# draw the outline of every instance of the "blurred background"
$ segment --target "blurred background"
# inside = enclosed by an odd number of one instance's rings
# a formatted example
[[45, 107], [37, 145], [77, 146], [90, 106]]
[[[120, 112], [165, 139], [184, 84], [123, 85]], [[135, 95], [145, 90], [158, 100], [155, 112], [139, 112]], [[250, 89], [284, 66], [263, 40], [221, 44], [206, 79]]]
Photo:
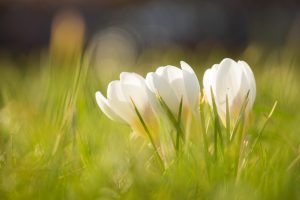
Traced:
[[268, 48], [280, 48], [288, 46], [293, 49], [300, 47], [300, 1], [260, 0], [248, 1], [228, 0], [230, 1], [205, 0], [201, 1], [193, 0], [186, 1], [182, 0], [67, 0], [60, 1], [56, 0], [0, 0], [0, 55], [25, 56], [32, 52], [38, 52], [45, 49], [54, 48], [61, 52], [79, 51], [91, 48], [98, 57], [106, 58], [114, 54], [114, 59], [125, 60], [123, 64], [134, 62], [137, 57], [149, 49], [174, 49], [178, 48], [186, 50], [205, 52], [210, 52], [220, 48], [232, 54], [243, 51], [252, 44]]
[[[300, 149], [300, 100], [300, 1], [284, 0], [226, 0], [41, 0], [0, 0], [0, 199], [194, 199], [202, 197], [206, 199], [299, 199]], [[108, 82], [117, 79], [121, 71], [133, 71], [143, 75], [159, 66], [172, 64], [178, 66], [180, 60], [184, 60], [193, 67], [201, 84], [204, 70], [221, 61], [225, 57], [247, 61], [254, 72], [257, 85], [257, 93], [249, 139], [259, 138], [265, 122], [274, 102], [278, 100], [278, 105], [261, 138], [261, 144], [249, 159], [242, 182], [237, 186], [228, 172], [233, 171], [230, 165], [217, 164], [212, 169], [212, 179], [205, 179], [204, 164], [204, 157], [200, 156], [201, 140], [194, 140], [191, 146], [192, 154], [186, 154], [181, 164], [170, 165], [170, 170], [161, 178], [152, 160], [152, 149], [147, 148], [146, 140], [130, 140], [130, 127], [109, 120], [98, 108], [94, 96], [96, 91], [106, 93]]]

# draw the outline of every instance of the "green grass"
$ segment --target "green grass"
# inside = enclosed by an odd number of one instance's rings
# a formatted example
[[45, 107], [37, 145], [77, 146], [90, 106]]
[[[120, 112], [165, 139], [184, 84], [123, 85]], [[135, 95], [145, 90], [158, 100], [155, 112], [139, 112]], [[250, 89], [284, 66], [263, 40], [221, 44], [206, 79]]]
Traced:
[[[297, 57], [286, 49], [267, 51], [250, 47], [236, 59], [245, 59], [253, 69], [257, 83], [257, 96], [251, 119], [251, 124], [246, 130], [245, 151], [239, 151], [240, 146], [236, 145], [226, 148], [218, 144], [218, 158], [212, 156], [214, 145], [214, 125], [207, 105], [203, 105], [202, 119], [193, 124], [190, 135], [190, 142], [185, 142], [186, 147], [180, 154], [169, 161], [167, 168], [162, 171], [155, 157], [155, 152], [147, 140], [143, 138], [131, 139], [129, 127], [110, 120], [101, 112], [96, 103], [94, 95], [97, 90], [105, 92], [108, 82], [117, 78], [120, 71], [136, 71], [143, 75], [161, 65], [170, 64], [179, 65], [179, 61], [183, 59], [196, 69], [198, 78], [202, 82], [203, 71], [214, 63], [219, 63], [226, 53], [217, 51], [202, 55], [196, 52], [174, 51], [150, 51], [143, 54], [133, 66], [121, 66], [113, 69], [108, 66], [95, 66], [86, 54], [82, 59], [61, 60], [45, 55], [23, 59], [18, 61], [5, 57], [0, 64], [0, 199], [167, 199], [300, 199], [300, 113], [299, 72], [297, 68], [300, 63]], [[278, 104], [272, 116], [264, 128], [268, 115], [277, 100]], [[206, 146], [203, 142], [203, 132], [208, 127], [209, 132]], [[237, 158], [246, 162], [238, 169], [235, 164]], [[221, 133], [226, 134], [227, 130], [220, 125]], [[205, 122], [205, 126], [201, 127], [200, 121]], [[260, 136], [260, 130], [265, 128]]]

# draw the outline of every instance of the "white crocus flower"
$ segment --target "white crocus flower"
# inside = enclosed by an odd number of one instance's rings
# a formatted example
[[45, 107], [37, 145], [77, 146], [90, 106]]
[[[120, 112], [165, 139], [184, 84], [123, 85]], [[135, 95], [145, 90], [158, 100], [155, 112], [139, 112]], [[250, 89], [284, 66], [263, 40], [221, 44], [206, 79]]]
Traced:
[[173, 66], [169, 66], [159, 67], [155, 72], [151, 72], [147, 74], [146, 79], [146, 83], [151, 92], [155, 94], [155, 95], [159, 95], [166, 104], [171, 111], [173, 115], [177, 118], [179, 110], [181, 98], [183, 102], [182, 114], [184, 119], [190, 113], [195, 113], [198, 111], [198, 107], [200, 95], [200, 88], [198, 80], [196, 75], [192, 68], [185, 62], [181, 61], [181, 69]]
[[141, 76], [135, 73], [122, 72], [120, 75], [120, 80], [116, 80], [109, 83], [107, 91], [107, 98], [104, 97], [100, 91], [96, 92], [96, 97], [97, 103], [100, 108], [110, 119], [128, 124], [130, 125], [134, 133], [141, 135], [146, 136], [144, 128], [135, 110], [134, 106], [132, 102], [133, 101], [138, 110], [148, 127], [152, 132], [152, 134], [155, 134], [157, 127], [157, 122], [153, 111], [151, 107], [152, 103], [149, 102], [151, 98], [148, 98], [149, 93], [145, 83], [145, 79]]
[[247, 117], [252, 108], [255, 100], [256, 94], [256, 85], [254, 76], [252, 71], [248, 64], [244, 61], [240, 61], [236, 62], [233, 59], [225, 58], [218, 64], [213, 65], [210, 69], [207, 69], [204, 75], [203, 79], [204, 91], [206, 99], [212, 107], [211, 88], [214, 95], [218, 113], [224, 125], [226, 126], [226, 95], [228, 99], [229, 112], [231, 124], [236, 122], [242, 106], [248, 92], [249, 92], [248, 100], [247, 105], [245, 111]]

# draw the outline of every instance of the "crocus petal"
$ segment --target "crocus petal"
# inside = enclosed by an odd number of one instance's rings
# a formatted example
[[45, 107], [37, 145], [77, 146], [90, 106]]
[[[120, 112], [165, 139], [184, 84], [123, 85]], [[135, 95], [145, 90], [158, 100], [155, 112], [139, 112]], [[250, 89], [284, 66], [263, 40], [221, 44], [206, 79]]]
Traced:
[[[146, 85], [146, 89], [145, 90], [147, 95], [148, 101], [148, 102], [156, 116], [159, 116], [161, 112], [162, 111], [158, 101], [157, 100], [156, 93], [152, 91], [148, 85], [147, 81], [145, 81]], [[153, 82], [149, 83], [150, 84]]]
[[239, 93], [240, 85], [240, 78], [242, 74], [238, 66], [237, 68], [236, 62], [231, 59], [225, 58], [227, 59], [223, 59], [219, 66], [216, 76], [216, 88], [215, 95], [216, 103], [221, 106], [219, 106], [219, 110], [223, 113], [227, 112], [226, 111], [226, 94], [228, 97], [229, 106], [232, 106], [237, 94]]
[[212, 67], [212, 68], [206, 70], [204, 74], [203, 80], [203, 84], [205, 96], [207, 101], [208, 101], [209, 105], [212, 106], [211, 89], [215, 95], [216, 87], [216, 77], [217, 71], [219, 67], [219, 65], [218, 64], [214, 64]]
[[109, 83], [107, 92], [108, 100], [109, 101], [107, 101], [111, 108], [116, 114], [122, 118], [122, 120], [128, 122], [126, 123], [131, 123], [137, 115], [134, 112], [133, 106], [131, 101], [129, 97], [125, 92], [124, 88], [121, 81], [117, 80]]
[[146, 92], [144, 88], [136, 85], [123, 84], [122, 87], [125, 94], [128, 99], [129, 102], [133, 101], [135, 105], [136, 105], [140, 112], [141, 112], [148, 103], [148, 97]]
[[[97, 93], [96, 96], [97, 102], [102, 111], [111, 119], [127, 123], [132, 129], [136, 133], [140, 135], [146, 136], [146, 134], [138, 115], [136, 112], [135, 107], [136, 106], [143, 119], [148, 126], [149, 130], [154, 134], [157, 132], [158, 126], [155, 113], [153, 111], [152, 105], [156, 98], [153, 92], [150, 91], [146, 85], [145, 79], [141, 76], [135, 73], [125, 72], [120, 73], [120, 80], [116, 80], [109, 83], [107, 91], [107, 100], [101, 93]], [[155, 135], [153, 135], [153, 136], [155, 140]]]
[[133, 100], [136, 105], [139, 109], [139, 110], [143, 109], [144, 105], [148, 104], [148, 98], [146, 90], [147, 89], [146, 87], [144, 78], [139, 75], [135, 73], [122, 72], [120, 76], [120, 80], [122, 87], [123, 94], [124, 94], [127, 99], [127, 101], [129, 101]]
[[247, 63], [243, 61], [236, 62], [233, 60], [228, 58], [224, 58], [220, 64], [212, 65], [214, 66], [206, 71], [203, 78], [204, 91], [210, 105], [212, 106], [210, 91], [210, 88], [212, 88], [214, 93], [218, 113], [223, 123], [226, 122], [226, 97], [228, 97], [229, 110], [232, 123], [233, 124], [235, 123], [239, 114], [248, 91], [250, 91], [249, 96], [249, 101], [246, 108], [246, 113], [248, 113], [251, 109], [255, 100], [256, 92], [256, 86], [254, 76], [252, 71]]
[[125, 123], [125, 121], [112, 110], [108, 103], [107, 99], [103, 96], [101, 92], [97, 91], [99, 92], [96, 92], [96, 99], [97, 103], [100, 108], [110, 119], [120, 122]]
[[252, 71], [249, 65], [244, 61], [238, 61], [238, 64], [242, 65], [244, 67], [242, 67], [244, 71], [246, 77], [248, 81], [250, 91], [249, 98], [250, 99], [249, 104], [250, 110], [252, 107], [252, 106], [254, 103], [256, 96], [256, 83], [253, 72]]
[[178, 112], [178, 108], [179, 102], [177, 97], [175, 93], [170, 85], [165, 78], [156, 74], [157, 73], [150, 72], [152, 73], [148, 73], [146, 77], [146, 83], [149, 88], [154, 94], [159, 95], [161, 96], [173, 113], [177, 114]]
[[115, 80], [115, 81], [110, 82], [108, 86], [107, 93], [107, 98], [109, 99], [113, 99], [121, 101], [126, 101], [126, 97], [124, 96], [121, 84], [119, 80]]
[[126, 72], [122, 72], [120, 75], [120, 80], [123, 84], [136, 85], [140, 85], [140, 86], [144, 85], [144, 78], [138, 74], [134, 73]]
[[[177, 98], [177, 99], [181, 99], [182, 95], [183, 87], [182, 72], [179, 68], [169, 65], [168, 66], [160, 67], [156, 70], [155, 74], [156, 74], [161, 78], [165, 80], [165, 83], [169, 85], [172, 90], [175, 94]], [[167, 100], [166, 100], [164, 101], [169, 101]]]
[[205, 97], [209, 104], [212, 106], [212, 100], [211, 95], [210, 88], [214, 88], [213, 87], [214, 82], [212, 81], [215, 74], [213, 74], [211, 69], [207, 69], [204, 74], [203, 79], [203, 84]]
[[179, 68], [172, 66], [166, 66], [164, 71], [166, 75], [168, 82], [173, 90], [175, 94], [176, 95], [178, 100], [180, 101], [180, 99], [184, 97], [185, 93], [184, 92], [184, 86], [182, 70], [179, 69]]
[[123, 121], [124, 121], [128, 124], [131, 124], [137, 117], [135, 111], [134, 111], [132, 103], [127, 101], [119, 101], [115, 99], [109, 99], [108, 102], [111, 108], [115, 113], [121, 117]]
[[200, 87], [199, 82], [195, 73], [191, 67], [186, 63], [183, 61], [180, 62], [181, 65], [183, 77], [185, 92], [186, 100], [190, 107], [191, 109], [192, 107], [193, 111], [197, 111], [197, 106], [199, 102], [200, 92]]

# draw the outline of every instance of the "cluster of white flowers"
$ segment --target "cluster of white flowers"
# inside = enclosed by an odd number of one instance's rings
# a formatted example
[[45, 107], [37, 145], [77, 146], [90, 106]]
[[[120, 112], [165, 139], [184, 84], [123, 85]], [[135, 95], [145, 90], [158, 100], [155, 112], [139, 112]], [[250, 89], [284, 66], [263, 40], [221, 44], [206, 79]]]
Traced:
[[199, 82], [194, 71], [186, 62], [180, 61], [181, 69], [173, 66], [168, 66], [158, 67], [156, 71], [148, 73], [145, 78], [135, 73], [122, 72], [120, 75], [120, 80], [116, 80], [109, 83], [107, 91], [107, 98], [104, 97], [101, 92], [96, 92], [96, 99], [100, 108], [110, 119], [126, 123], [130, 125], [135, 133], [141, 134], [145, 134], [145, 132], [141, 118], [153, 133], [157, 131], [157, 117], [164, 113], [161, 102], [165, 105], [172, 115], [177, 119], [179, 111], [183, 119], [182, 124], [190, 116], [196, 115], [199, 111], [200, 100], [204, 98], [212, 108], [215, 103], [219, 117], [226, 127], [226, 110], [229, 109], [230, 121], [235, 122], [242, 107], [246, 95], [248, 99], [244, 113], [248, 114], [251, 110], [256, 96], [256, 85], [254, 76], [252, 70], [246, 62], [242, 61], [235, 62], [234, 60], [225, 57], [220, 64], [216, 64], [206, 71], [203, 78], [203, 93], [201, 93]]

